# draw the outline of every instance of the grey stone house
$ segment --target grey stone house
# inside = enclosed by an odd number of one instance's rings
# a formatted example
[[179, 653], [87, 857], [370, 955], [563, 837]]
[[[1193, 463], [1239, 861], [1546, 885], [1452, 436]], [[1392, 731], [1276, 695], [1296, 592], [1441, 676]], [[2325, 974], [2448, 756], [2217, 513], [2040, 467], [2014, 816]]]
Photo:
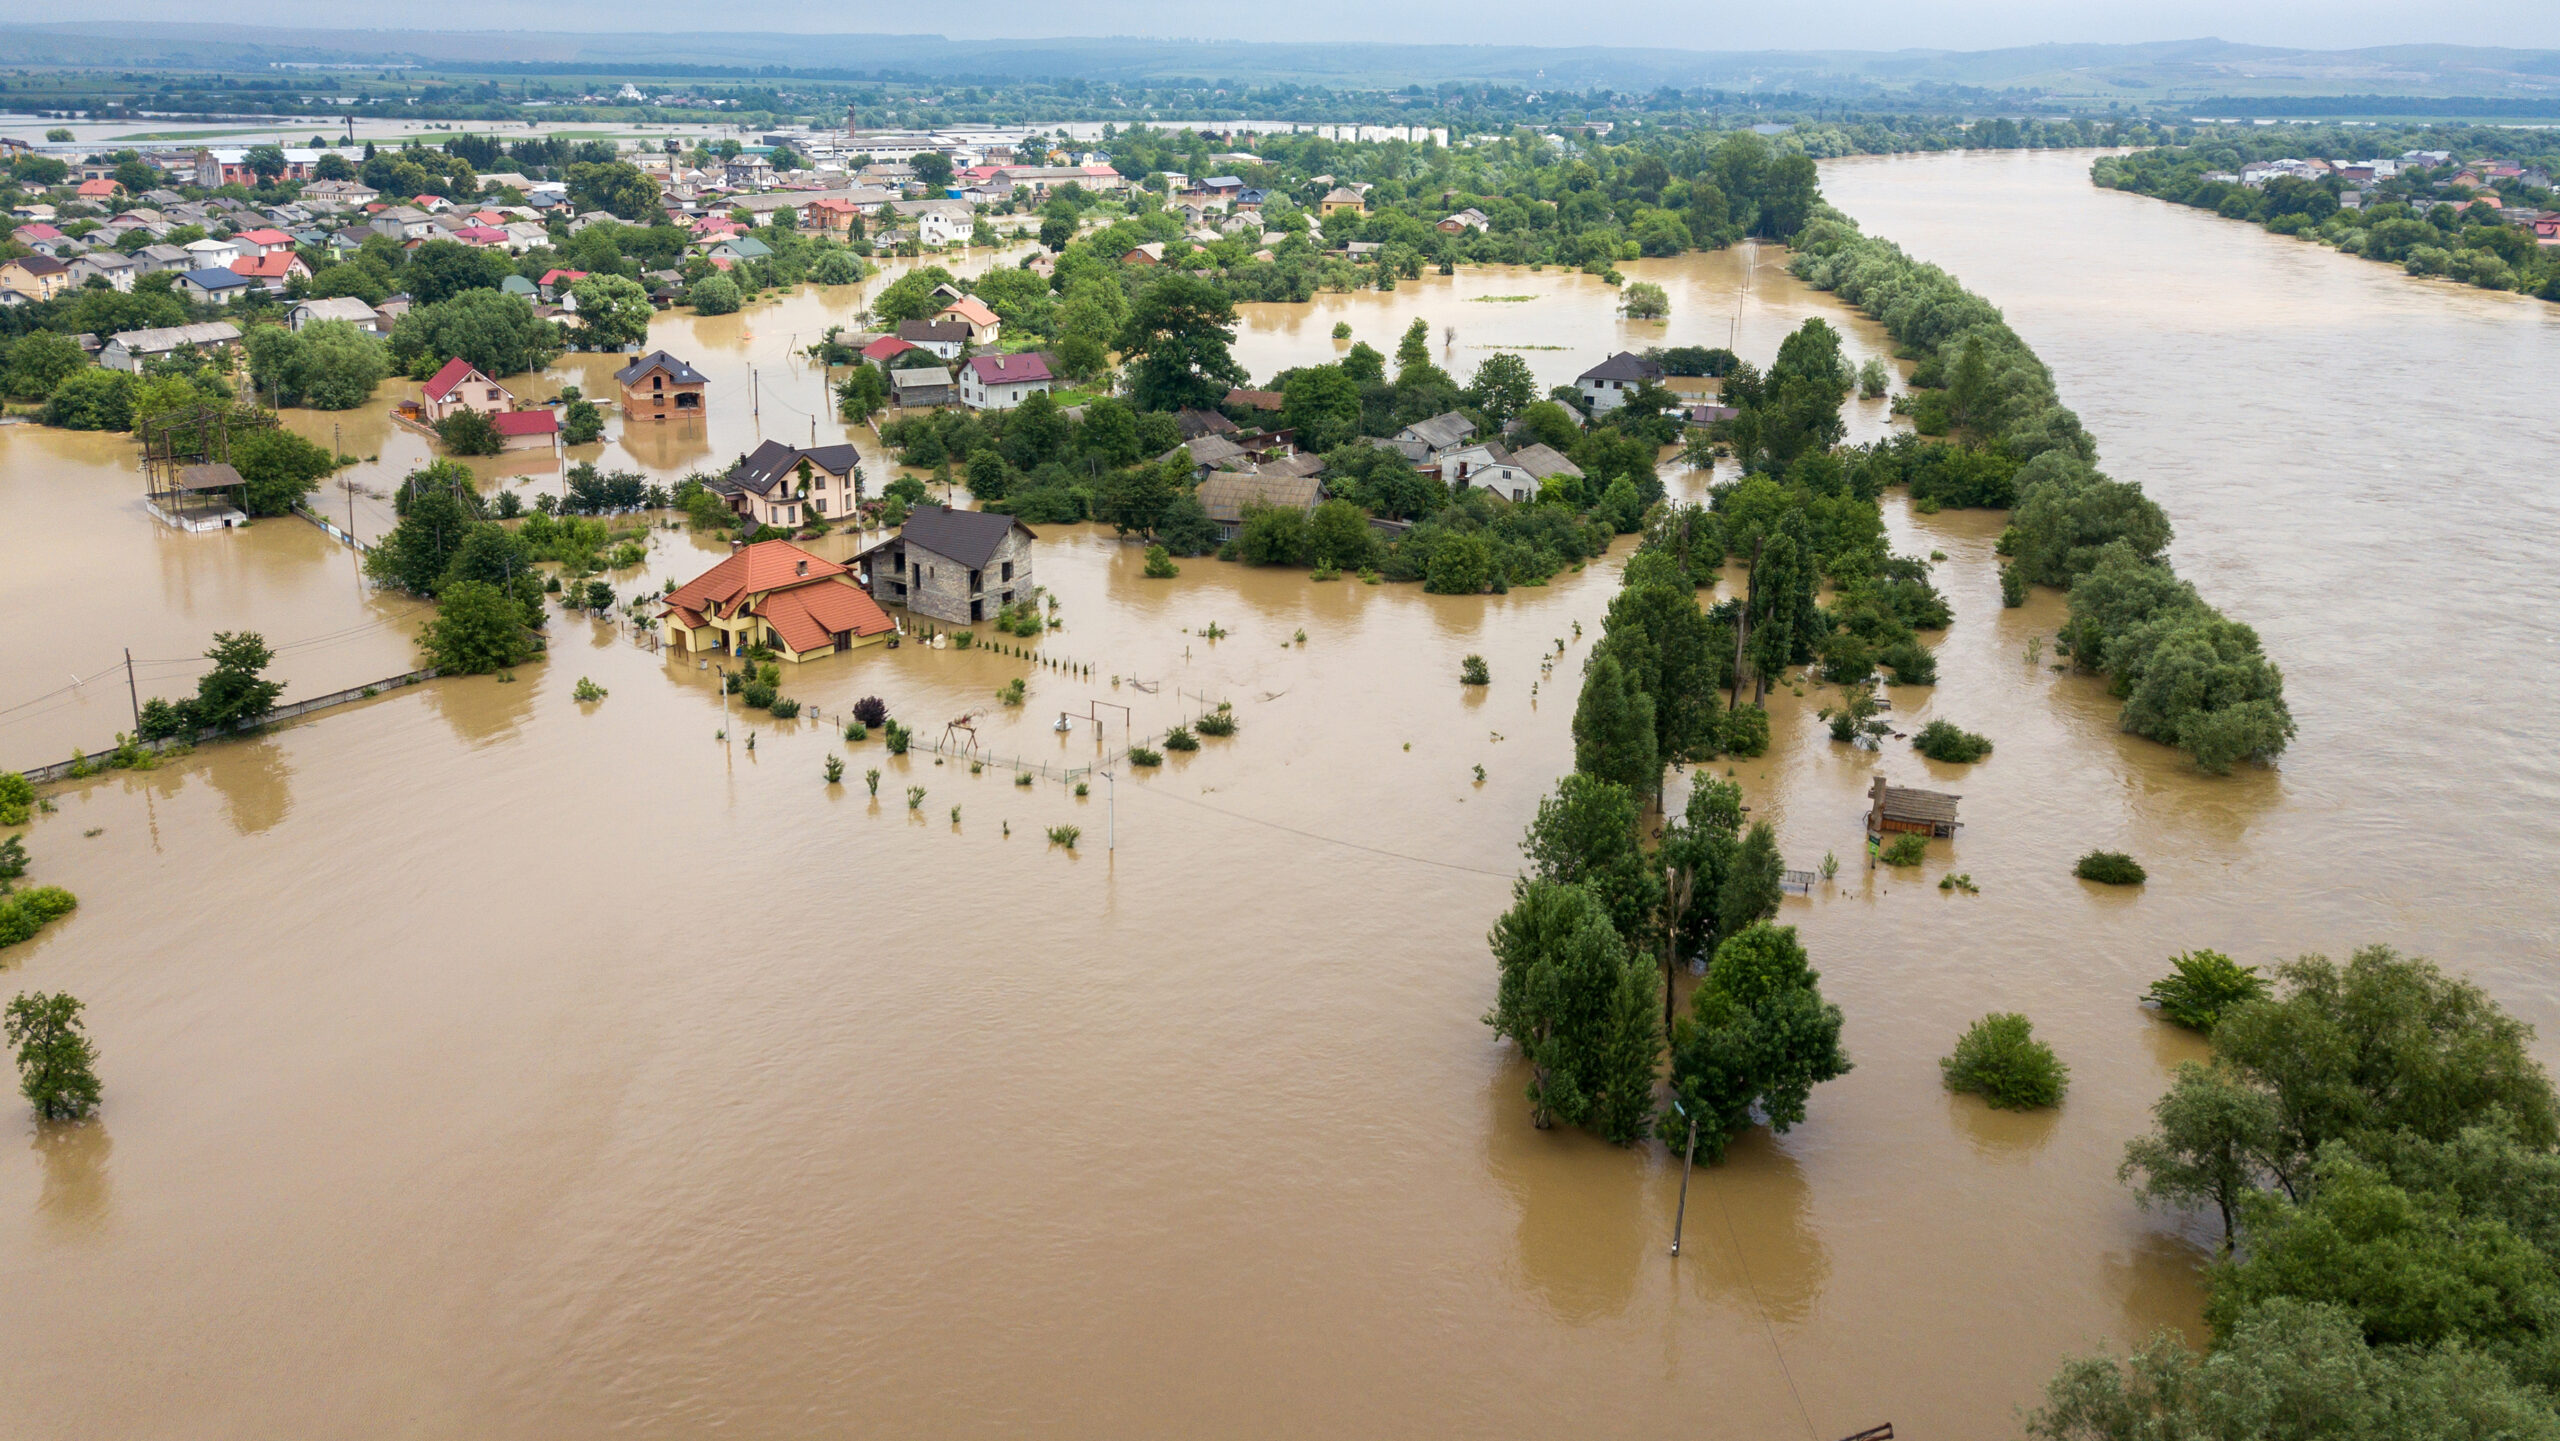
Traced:
[[902, 606], [919, 615], [962, 626], [990, 619], [1007, 605], [1032, 599], [1037, 593], [1031, 565], [1034, 532], [1010, 515], [981, 511], [961, 511], [938, 505], [912, 511], [900, 533], [859, 553], [870, 592], [881, 604]]

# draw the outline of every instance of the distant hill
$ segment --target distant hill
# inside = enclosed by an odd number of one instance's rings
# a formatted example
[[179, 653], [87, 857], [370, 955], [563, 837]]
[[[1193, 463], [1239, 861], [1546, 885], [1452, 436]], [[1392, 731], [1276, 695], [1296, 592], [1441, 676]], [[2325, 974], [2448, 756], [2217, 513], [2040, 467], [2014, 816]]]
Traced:
[[670, 75], [771, 71], [828, 78], [1228, 80], [1259, 85], [1294, 82], [1353, 88], [1480, 81], [1529, 88], [1643, 90], [1666, 86], [1851, 99], [1962, 90], [2059, 103], [2122, 102], [2152, 106], [2284, 97], [2388, 97], [2393, 103], [2456, 96], [2516, 103], [2508, 113], [2560, 112], [2560, 51], [2450, 46], [2396, 46], [2325, 52], [2243, 45], [2208, 39], [2132, 45], [2046, 45], [1987, 51], [1691, 51], [1651, 47], [1529, 47], [1060, 38], [952, 40], [941, 36], [708, 32], [696, 33], [438, 32], [87, 21], [0, 30], [0, 65], [240, 70], [279, 64], [409, 64], [449, 71], [616, 70]]

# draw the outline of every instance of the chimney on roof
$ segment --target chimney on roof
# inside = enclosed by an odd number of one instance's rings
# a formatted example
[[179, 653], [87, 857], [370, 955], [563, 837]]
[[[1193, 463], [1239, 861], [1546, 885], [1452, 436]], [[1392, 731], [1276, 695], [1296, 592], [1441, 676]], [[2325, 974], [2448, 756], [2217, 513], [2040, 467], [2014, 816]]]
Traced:
[[737, 553], [743, 549], [745, 544], [743, 540], [733, 537], [730, 541], [730, 548], [733, 555]]
[[808, 564], [807, 560], [803, 559], [796, 562], [796, 569], [795, 573], [800, 576], [805, 576], [808, 572]]

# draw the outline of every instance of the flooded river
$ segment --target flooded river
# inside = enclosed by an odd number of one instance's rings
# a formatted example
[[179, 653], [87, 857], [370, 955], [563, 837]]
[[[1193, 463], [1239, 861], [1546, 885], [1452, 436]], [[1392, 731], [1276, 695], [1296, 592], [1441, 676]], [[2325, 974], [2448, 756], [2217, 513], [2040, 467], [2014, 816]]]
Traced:
[[[140, 1437], [1494, 1435], [1565, 1425], [1585, 1434], [1832, 1438], [1889, 1419], [1914, 1438], [2003, 1435], [2062, 1355], [2196, 1322], [2201, 1227], [2136, 1211], [2112, 1170], [2172, 1065], [2199, 1050], [2134, 1004], [2171, 951], [2211, 945], [2252, 960], [2379, 939], [2439, 955], [2555, 1035], [2554, 904], [2535, 870], [2555, 849], [2554, 615], [2531, 542], [2554, 532], [2547, 389], [2560, 346], [2547, 306], [2414, 285], [2382, 268], [2085, 183], [2077, 157], [1947, 156], [1829, 166], [1833, 197], [2002, 304], [2106, 447], [2177, 519], [2179, 565], [2284, 661], [2303, 734], [2281, 769], [2214, 781], [2116, 730], [2103, 690], [2025, 660], [2060, 602], [1999, 608], [1992, 516], [1887, 514], [1903, 549], [1935, 551], [1954, 610], [1935, 691], [1896, 691], [1904, 728], [1943, 713], [1999, 744], [1967, 769], [1832, 746], [1804, 698], [1780, 693], [1772, 753], [1737, 770], [1797, 867], [1840, 853], [1841, 880], [1787, 906], [1842, 1007], [1855, 1064], [1788, 1138], [1754, 1135], [1692, 1189], [1685, 1256], [1667, 1258], [1677, 1165], [1528, 1125], [1514, 1058], [1479, 1022], [1494, 989], [1482, 934], [1506, 900], [1520, 829], [1570, 757], [1570, 695], [1626, 550], [1549, 586], [1465, 599], [1196, 561], [1160, 582], [1104, 530], [1046, 529], [1035, 565], [1066, 623], [1039, 646], [1095, 667], [1089, 683], [988, 651], [873, 650], [796, 669], [785, 688], [830, 717], [875, 693], [929, 739], [970, 715], [989, 754], [1065, 767], [1093, 757], [1089, 710], [1141, 733], [1230, 699], [1242, 733], [1091, 789], [839, 740], [832, 724], [725, 717], [715, 687], [603, 625], [560, 616], [547, 663], [429, 687], [66, 792], [32, 833], [37, 875], [80, 893], [78, 915], [10, 954], [0, 988], [69, 988], [89, 1002], [108, 1103], [91, 1126], [0, 1125], [0, 1411], [27, 1433]], [[307, 694], [405, 666], [406, 603], [362, 591], [348, 555], [301, 521], [175, 538], [140, 520], [128, 453], [105, 442], [0, 430], [7, 597], [37, 617], [7, 649], [5, 706], [135, 653], [181, 658], [216, 627], [362, 639], [286, 652], [279, 667]], [[1335, 319], [1384, 350], [1415, 314], [1472, 345], [1521, 342], [1545, 383], [1635, 343], [1727, 343], [1763, 360], [1804, 315], [1831, 316], [1860, 358], [1882, 339], [1761, 253], [1642, 263], [1675, 301], [1668, 323], [1635, 326], [1585, 277], [1488, 271], [1251, 315], [1240, 352], [1256, 374], [1332, 353]], [[709, 434], [612, 439], [603, 456], [668, 478], [810, 428], [818, 381], [783, 352], [860, 303], [838, 290], [712, 320], [664, 319], [655, 338], [712, 374]], [[1939, 1089], [1935, 1062], [1970, 1018], [2024, 1009], [2075, 1069], [2061, 1111], [2003, 1116]], [[1914, 880], [1857, 868], [1859, 796], [1875, 767], [1963, 792], [1966, 830]], [[119, 714], [98, 710], [0, 729], [13, 764], [105, 738]], [[2135, 852], [2154, 876], [2138, 895], [2083, 886], [2067, 865], [2097, 844]], [[663, 531], [624, 591], [708, 566], [709, 545]], [[388, 426], [351, 445], [384, 485], [420, 453]], [[1455, 682], [1468, 652], [1491, 662], [1488, 691]], [[594, 384], [604, 363], [575, 357], [550, 379]], [[1029, 704], [1007, 712], [994, 689], [1027, 674]]]

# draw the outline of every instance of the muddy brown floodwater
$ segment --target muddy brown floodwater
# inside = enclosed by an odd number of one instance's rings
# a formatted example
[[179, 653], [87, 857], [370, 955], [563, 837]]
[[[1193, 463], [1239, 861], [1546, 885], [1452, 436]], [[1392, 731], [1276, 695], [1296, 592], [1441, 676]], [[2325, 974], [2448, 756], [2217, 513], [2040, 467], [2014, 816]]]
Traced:
[[[88, 1127], [0, 1129], [0, 1412], [20, 1434], [161, 1437], [1508, 1435], [1838, 1436], [1888, 1419], [1915, 1438], [2002, 1435], [2063, 1355], [2196, 1322], [2201, 1225], [2137, 1212], [2112, 1170], [2187, 1041], [2134, 1000], [2173, 950], [2211, 945], [2253, 960], [2380, 939], [2440, 956], [2552, 1033], [2555, 626], [2538, 544], [2560, 528], [2542, 471], [2560, 329], [2530, 301], [2414, 285], [2382, 268], [2084, 183], [2085, 156], [1844, 161], [1825, 176], [1844, 206], [1992, 296], [2052, 364], [2121, 475], [2141, 479], [2178, 520], [2180, 566], [2284, 661], [2303, 734], [2279, 770], [2213, 780], [2117, 731], [2101, 689], [2025, 661], [2060, 602], [1999, 608], [1992, 515], [1887, 513], [1902, 548], [1935, 551], [1954, 611], [1935, 690], [1895, 692], [1900, 724], [1946, 714], [1999, 744], [1967, 769], [1832, 746], [1804, 698], [1780, 693], [1772, 753], [1737, 769], [1798, 867], [1840, 853], [1841, 880], [1787, 905], [1846, 1015], [1855, 1069], [1789, 1137], [1750, 1136], [1692, 1191], [1686, 1256], [1666, 1257], [1678, 1169], [1662, 1155], [1529, 1128], [1515, 1059], [1479, 1022], [1493, 991], [1483, 932], [1505, 901], [1522, 825], [1570, 758], [1569, 700], [1626, 550], [1549, 586], [1466, 600], [1191, 560], [1171, 582], [1094, 528], [1046, 531], [1037, 564], [1065, 623], [1039, 646], [1096, 667], [1091, 683], [985, 651], [874, 650], [797, 669], [786, 688], [830, 716], [875, 693], [929, 737], [973, 711], [990, 751], [1067, 766], [1094, 754], [1090, 728], [1054, 734], [1057, 712], [1121, 701], [1141, 733], [1227, 698], [1242, 733], [1090, 791], [840, 741], [831, 723], [729, 720], [708, 677], [564, 615], [546, 664], [444, 683], [67, 791], [32, 831], [37, 877], [78, 891], [79, 913], [9, 955], [0, 989], [71, 989], [89, 1003], [108, 1100]], [[141, 520], [122, 449], [22, 428], [0, 433], [13, 630], [1, 706], [136, 653], [182, 658], [217, 626], [364, 639], [285, 652], [304, 694], [400, 667], [413, 620], [300, 521], [179, 539]], [[1473, 344], [1522, 341], [1545, 381], [1652, 335], [1766, 354], [1803, 315], [1829, 315], [1869, 355], [1877, 330], [1792, 283], [1769, 252], [1637, 265], [1672, 289], [1672, 319], [1640, 332], [1582, 277], [1481, 272], [1249, 317], [1255, 373], [1330, 352], [1337, 317], [1383, 349], [1417, 313]], [[782, 351], [859, 301], [814, 292], [716, 321], [664, 320], [659, 340], [713, 371], [711, 434], [607, 442], [666, 478], [752, 443], [740, 388], [754, 365], [768, 434], [806, 436], [817, 381]], [[2075, 1069], [2062, 1110], [2012, 1117], [1940, 1090], [1934, 1064], [1966, 1021], [2024, 1009]], [[1858, 867], [1858, 796], [1876, 769], [1963, 792], [1966, 830], [1914, 876]], [[115, 707], [0, 729], [13, 762], [105, 739]], [[2154, 877], [2138, 894], [2073, 881], [2069, 860], [2098, 844], [2136, 852]], [[664, 531], [625, 590], [700, 570], [714, 551]], [[420, 453], [376, 422], [377, 486]], [[1456, 684], [1467, 652], [1490, 660], [1488, 691]], [[1030, 702], [1006, 713], [992, 693], [1023, 674]]]

